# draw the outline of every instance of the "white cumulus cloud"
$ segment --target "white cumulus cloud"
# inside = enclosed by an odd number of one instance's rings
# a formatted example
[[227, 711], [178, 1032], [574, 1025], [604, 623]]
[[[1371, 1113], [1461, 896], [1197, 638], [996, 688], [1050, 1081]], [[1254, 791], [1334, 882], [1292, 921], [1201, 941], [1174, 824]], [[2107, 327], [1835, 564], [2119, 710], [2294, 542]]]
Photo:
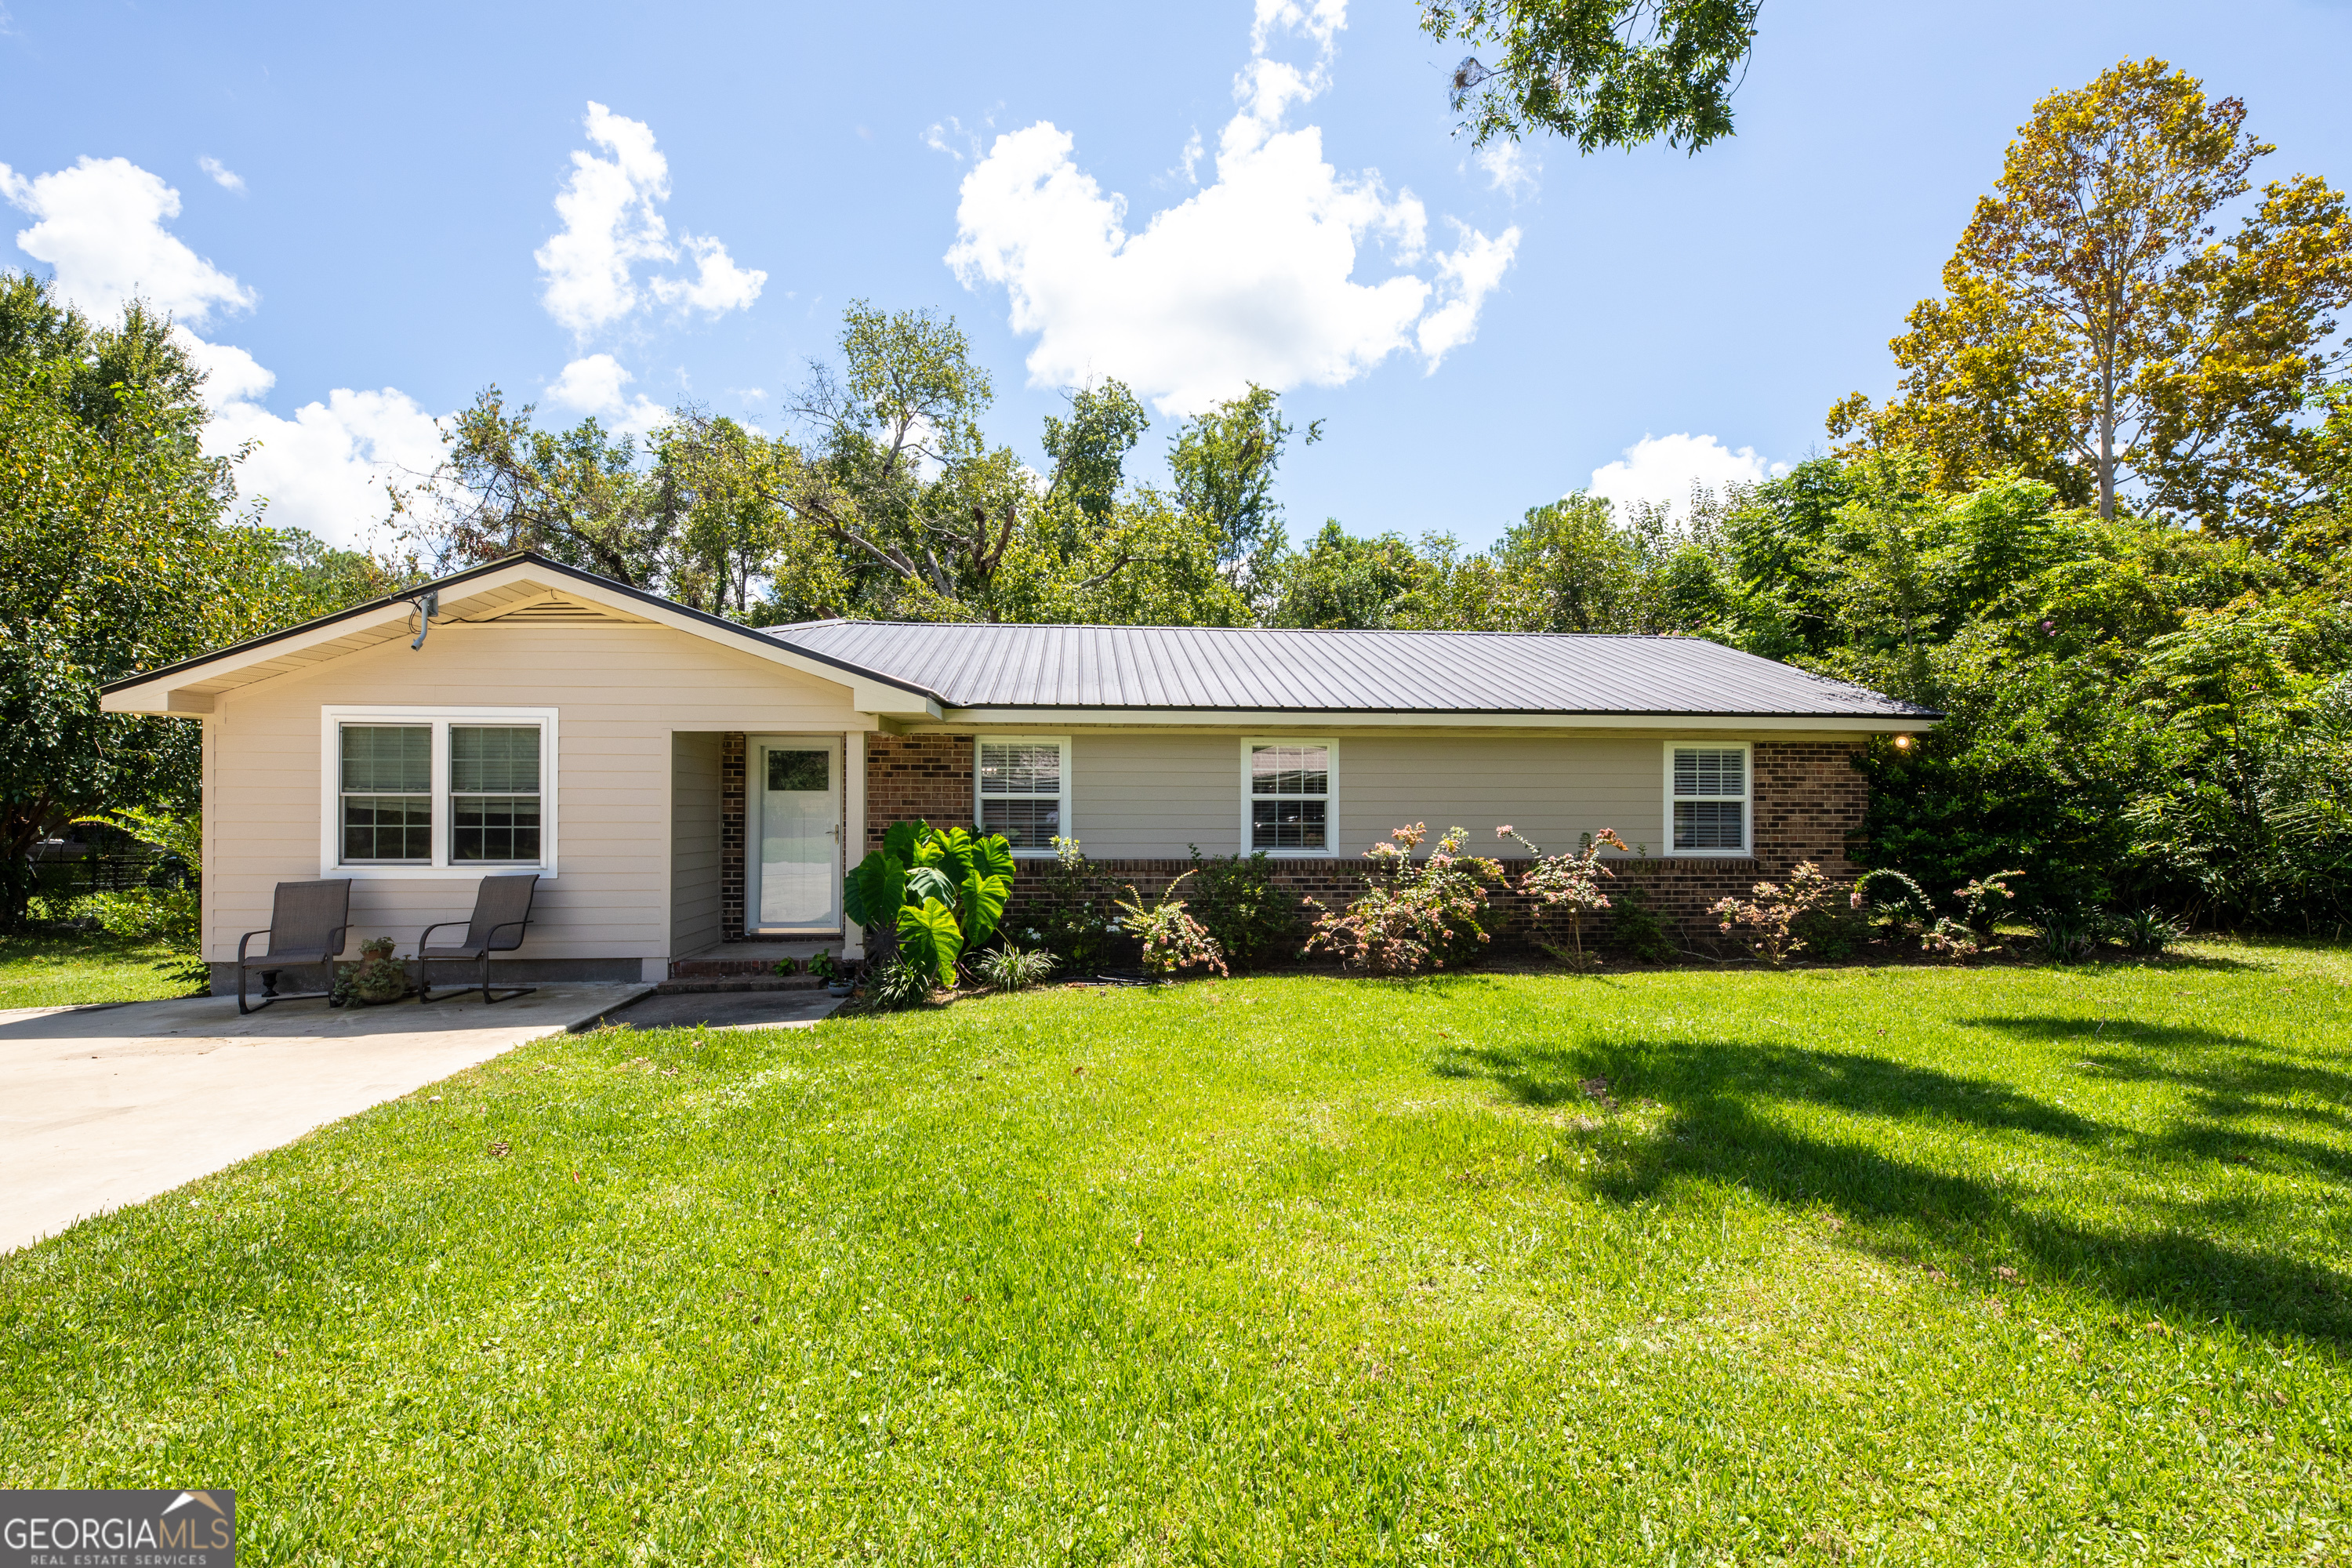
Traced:
[[[1376, 173], [1342, 176], [1325, 158], [1318, 127], [1286, 128], [1288, 111], [1326, 89], [1333, 39], [1345, 22], [1344, 0], [1258, 0], [1253, 31], [1253, 58], [1234, 84], [1238, 108], [1215, 143], [1213, 182], [1130, 233], [1124, 197], [1105, 191], [1076, 163], [1073, 136], [1046, 121], [1000, 137], [961, 184], [958, 239], [945, 258], [966, 287], [1004, 287], [1013, 330], [1037, 338], [1026, 363], [1034, 385], [1073, 384], [1100, 374], [1120, 377], [1167, 412], [1192, 413], [1255, 382], [1276, 388], [1346, 384], [1396, 352], [1417, 349], [1431, 365], [1473, 337], [1480, 307], [1511, 261], [1519, 237], [1516, 227], [1493, 239], [1464, 227], [1456, 248], [1434, 259], [1435, 282], [1408, 269], [1370, 282], [1356, 277], [1365, 249], [1382, 246], [1394, 267], [1410, 269], [1424, 258], [1428, 214], [1411, 192], [1389, 193]], [[1305, 68], [1265, 53], [1276, 34], [1299, 35], [1316, 46], [1316, 61]]]
[[120, 157], [102, 160], [83, 156], [73, 167], [26, 178], [0, 163], [0, 195], [37, 220], [14, 237], [24, 253], [52, 265], [58, 290], [94, 319], [115, 319], [128, 300], [140, 297], [184, 323], [204, 324], [215, 310], [230, 313], [254, 305], [256, 295], [168, 232], [163, 225], [182, 212], [180, 194], [163, 180]]
[[1719, 492], [1730, 484], [1754, 485], [1788, 471], [1788, 464], [1769, 462], [1752, 447], [1728, 448], [1712, 436], [1684, 433], [1660, 437], [1648, 436], [1623, 450], [1622, 458], [1593, 470], [1589, 490], [1623, 507], [1641, 500], [1677, 508], [1685, 506], [1695, 485]]
[[571, 411], [597, 416], [610, 429], [619, 433], [640, 436], [667, 422], [667, 412], [641, 395], [630, 398], [623, 389], [635, 377], [610, 354], [602, 353], [572, 361], [547, 388], [548, 400]]
[[[713, 315], [747, 307], [757, 299], [768, 275], [739, 267], [716, 237], [682, 234], [674, 244], [659, 205], [671, 195], [667, 163], [649, 126], [591, 100], [584, 121], [589, 142], [604, 152], [573, 151], [571, 175], [553, 204], [564, 226], [533, 254], [543, 278], [542, 303], [555, 320], [581, 339], [615, 324], [653, 300]], [[678, 260], [681, 244], [698, 264], [694, 279], [652, 278], [641, 288], [635, 272], [640, 263]]]
[[247, 505], [267, 501], [263, 521], [277, 528], [298, 527], [338, 545], [366, 546], [373, 527], [389, 515], [387, 483], [405, 485], [424, 477], [441, 460], [443, 447], [438, 421], [413, 399], [391, 386], [373, 391], [336, 389], [324, 400], [303, 405], [290, 419], [273, 415], [257, 401], [231, 400], [216, 410], [206, 432], [206, 449], [226, 454], [248, 442], [258, 443], [236, 473], [240, 500]]
[[1537, 190], [1541, 172], [1539, 161], [1516, 142], [1496, 141], [1478, 150], [1472, 159], [1488, 178], [1490, 188], [1501, 192], [1515, 203]]
[[163, 226], [181, 211], [180, 195], [159, 177], [125, 161], [83, 158], [72, 168], [26, 179], [0, 164], [0, 194], [39, 220], [15, 237], [24, 253], [51, 265], [59, 294], [99, 322], [118, 319], [125, 300], [140, 297], [175, 317], [177, 341], [207, 375], [204, 395], [214, 412], [204, 439], [208, 454], [229, 457], [251, 443], [253, 449], [235, 471], [240, 501], [248, 507], [266, 502], [265, 520], [275, 527], [299, 527], [340, 545], [365, 544], [370, 529], [389, 513], [383, 486], [429, 471], [441, 457], [440, 429], [432, 416], [397, 389], [336, 390], [283, 419], [261, 405], [277, 378], [246, 350], [197, 337], [188, 326], [205, 322], [214, 310], [245, 310], [255, 302], [254, 291], [194, 253]]
[[243, 177], [228, 168], [217, 159], [210, 155], [202, 155], [198, 161], [200, 169], [219, 186], [239, 195], [246, 194], [247, 184]]

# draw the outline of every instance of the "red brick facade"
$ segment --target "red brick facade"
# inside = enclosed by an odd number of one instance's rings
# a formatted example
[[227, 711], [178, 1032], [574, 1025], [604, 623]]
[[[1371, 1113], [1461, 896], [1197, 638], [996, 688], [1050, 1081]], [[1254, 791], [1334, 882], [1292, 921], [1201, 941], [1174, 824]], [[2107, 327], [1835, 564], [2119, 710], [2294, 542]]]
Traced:
[[[1859, 746], [1850, 742], [1759, 742], [1753, 746], [1753, 858], [1612, 860], [1618, 878], [1640, 884], [1655, 910], [1693, 936], [1716, 933], [1706, 908], [1727, 894], [1744, 894], [1758, 879], [1783, 878], [1797, 862], [1811, 859], [1834, 879], [1856, 874], [1847, 848], [1862, 826], [1867, 802], [1866, 780], [1851, 764]], [[974, 746], [970, 735], [867, 735], [866, 849], [877, 847], [890, 823], [919, 817], [940, 825], [972, 826]], [[744, 736], [731, 733], [726, 740], [722, 768], [722, 927], [725, 940], [741, 940], [744, 929]], [[1335, 905], [1349, 901], [1361, 888], [1362, 859], [1276, 861], [1276, 880], [1284, 889]], [[1094, 862], [1103, 879], [1153, 895], [1191, 865], [1182, 859], [1122, 859]], [[1489, 930], [1506, 948], [1526, 933], [1527, 909], [1518, 894], [1497, 894]], [[1033, 876], [1018, 876], [1008, 923], [1016, 924], [1037, 883]], [[1483, 850], [1493, 825], [1465, 824], [1479, 835]], [[1505, 860], [1515, 879], [1529, 863]]]
[[743, 732], [728, 732], [722, 739], [720, 801], [720, 929], [722, 941], [741, 941], [745, 932], [746, 892], [745, 856], [747, 840], [746, 784], [747, 737]]
[[974, 740], [969, 735], [928, 734], [892, 736], [875, 733], [866, 738], [866, 842], [859, 855], [879, 847], [884, 834], [893, 822], [920, 819], [940, 826], [974, 826]]

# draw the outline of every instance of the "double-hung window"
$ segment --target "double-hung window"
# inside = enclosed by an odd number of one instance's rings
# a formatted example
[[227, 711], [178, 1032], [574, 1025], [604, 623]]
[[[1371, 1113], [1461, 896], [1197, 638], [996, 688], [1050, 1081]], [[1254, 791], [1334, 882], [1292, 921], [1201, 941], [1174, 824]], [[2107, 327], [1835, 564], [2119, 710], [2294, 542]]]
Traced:
[[323, 712], [325, 794], [321, 857], [323, 875], [400, 876], [498, 868], [530, 868], [554, 874], [555, 711], [456, 709], [328, 709]]
[[1070, 744], [1066, 737], [982, 737], [978, 741], [976, 818], [982, 834], [1003, 834], [1015, 856], [1051, 856], [1055, 837], [1070, 836]]
[[1336, 763], [1334, 743], [1328, 740], [1284, 738], [1244, 741], [1244, 853], [1264, 850], [1273, 855], [1317, 856], [1332, 854], [1336, 829]]
[[1666, 784], [1669, 839], [1673, 853], [1679, 855], [1745, 856], [1750, 852], [1751, 761], [1749, 746], [1743, 742], [1696, 744], [1672, 742], [1666, 745]]

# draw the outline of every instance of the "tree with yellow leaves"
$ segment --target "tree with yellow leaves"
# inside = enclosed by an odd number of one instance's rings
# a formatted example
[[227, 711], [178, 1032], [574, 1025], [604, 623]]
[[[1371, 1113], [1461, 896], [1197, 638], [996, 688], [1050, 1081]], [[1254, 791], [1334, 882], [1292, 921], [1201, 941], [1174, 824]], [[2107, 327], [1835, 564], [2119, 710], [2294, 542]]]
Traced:
[[[2312, 500], [2321, 467], [2315, 414], [2347, 351], [2335, 314], [2352, 295], [2352, 220], [2342, 195], [2312, 174], [2265, 184], [2246, 211], [2252, 166], [2275, 150], [2246, 131], [2238, 99], [2208, 100], [2199, 80], [2154, 59], [2120, 63], [2086, 87], [2044, 97], [2008, 149], [1996, 194], [1982, 197], [1944, 273], [1944, 296], [1920, 302], [1892, 345], [1901, 374], [1896, 399], [1879, 408], [1857, 392], [1831, 410], [1829, 430], [1865, 447], [1912, 446], [1932, 459], [1937, 488], [1958, 493], [2007, 470], [2053, 484], [2063, 499], [2113, 518], [2119, 505], [2211, 528], [2270, 535]], [[2235, 212], [2237, 228], [2217, 240], [2221, 222]]]

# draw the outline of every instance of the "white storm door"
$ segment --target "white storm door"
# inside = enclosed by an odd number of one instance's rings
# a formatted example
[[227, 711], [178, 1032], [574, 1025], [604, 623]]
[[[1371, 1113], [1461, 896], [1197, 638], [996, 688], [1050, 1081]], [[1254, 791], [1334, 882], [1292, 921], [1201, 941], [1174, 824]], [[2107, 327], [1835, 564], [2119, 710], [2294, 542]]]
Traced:
[[750, 893], [751, 929], [758, 931], [837, 931], [841, 929], [842, 747], [838, 738], [758, 737], [750, 743], [748, 792], [756, 807], [756, 832]]

